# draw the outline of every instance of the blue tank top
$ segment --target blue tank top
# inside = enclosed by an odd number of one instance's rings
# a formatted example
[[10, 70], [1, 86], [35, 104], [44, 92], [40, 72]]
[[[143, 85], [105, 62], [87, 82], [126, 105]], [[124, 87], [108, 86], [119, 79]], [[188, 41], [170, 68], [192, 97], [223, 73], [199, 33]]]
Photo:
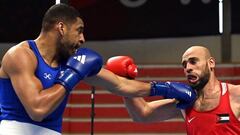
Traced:
[[[57, 109], [46, 117], [42, 122], [38, 122], [34, 121], [29, 117], [22, 104], [17, 96], [13, 87], [11, 83], [11, 80], [7, 78], [0, 78], [0, 111], [1, 111], [0, 115], [0, 119], [5, 120], [14, 120], [22, 122], [32, 123], [33, 124], [51, 129], [61, 133], [62, 129], [62, 116], [67, 103], [67, 100], [68, 96], [66, 96], [62, 103], [59, 105]], [[34, 41], [33, 40], [29, 40], [28, 42], [30, 47], [36, 56], [38, 63], [37, 68], [35, 72], [35, 74], [42, 84], [44, 89], [46, 89], [52, 86], [53, 86], [55, 78], [58, 73], [61, 69], [61, 66], [54, 68], [51, 67], [47, 64], [46, 64], [44, 60], [40, 54]]]

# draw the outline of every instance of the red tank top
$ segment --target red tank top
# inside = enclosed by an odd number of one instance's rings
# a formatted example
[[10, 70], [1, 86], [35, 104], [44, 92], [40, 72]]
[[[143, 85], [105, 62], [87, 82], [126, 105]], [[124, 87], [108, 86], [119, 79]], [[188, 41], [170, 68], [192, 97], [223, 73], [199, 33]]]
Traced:
[[229, 98], [228, 85], [225, 83], [221, 83], [221, 96], [219, 105], [215, 108], [213, 110], [202, 112], [197, 111], [193, 108], [186, 110], [186, 119], [185, 121], [188, 135], [240, 135], [240, 122], [234, 115], [230, 106]]

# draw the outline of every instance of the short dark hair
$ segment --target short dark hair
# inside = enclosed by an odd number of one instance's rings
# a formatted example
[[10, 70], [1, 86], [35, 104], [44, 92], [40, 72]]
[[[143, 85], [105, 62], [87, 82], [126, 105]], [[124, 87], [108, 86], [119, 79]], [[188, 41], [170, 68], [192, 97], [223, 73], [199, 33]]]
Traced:
[[73, 7], [65, 4], [60, 3], [52, 6], [48, 9], [43, 18], [42, 25], [42, 31], [49, 31], [54, 25], [56, 23], [60, 21], [65, 22], [63, 23], [69, 24], [73, 23], [78, 19], [76, 18], [81, 16], [80, 15], [78, 11]]

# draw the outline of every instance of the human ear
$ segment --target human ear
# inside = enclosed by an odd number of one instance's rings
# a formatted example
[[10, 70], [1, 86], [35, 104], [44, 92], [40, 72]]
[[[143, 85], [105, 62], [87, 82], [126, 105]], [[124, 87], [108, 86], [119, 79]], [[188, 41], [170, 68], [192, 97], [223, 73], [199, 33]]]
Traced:
[[57, 25], [57, 28], [60, 34], [63, 36], [65, 31], [64, 32], [65, 27], [64, 29], [64, 24], [61, 22], [60, 21]]
[[210, 57], [209, 60], [209, 65], [211, 69], [214, 68], [215, 68], [216, 62], [214, 58], [212, 57]]

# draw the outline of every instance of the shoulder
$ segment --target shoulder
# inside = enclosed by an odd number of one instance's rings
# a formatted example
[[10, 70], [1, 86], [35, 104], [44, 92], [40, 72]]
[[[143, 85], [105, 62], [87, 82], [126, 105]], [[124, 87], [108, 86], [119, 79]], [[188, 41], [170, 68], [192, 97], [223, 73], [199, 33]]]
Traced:
[[240, 96], [240, 85], [228, 84], [228, 89], [231, 96]]
[[14, 71], [14, 69], [17, 70], [23, 69], [24, 70], [23, 68], [35, 68], [36, 64], [37, 64], [37, 60], [33, 52], [29, 47], [28, 43], [25, 41], [22, 42], [12, 47], [7, 51], [3, 57], [2, 62], [2, 66], [5, 72]]
[[6, 53], [3, 58], [3, 61], [7, 60], [5, 59], [10, 60], [16, 62], [20, 62], [21, 60], [21, 63], [26, 61], [27, 60], [32, 60], [36, 59], [36, 58], [33, 52], [29, 47], [28, 43], [25, 41], [23, 42], [22, 42], [10, 48]]

